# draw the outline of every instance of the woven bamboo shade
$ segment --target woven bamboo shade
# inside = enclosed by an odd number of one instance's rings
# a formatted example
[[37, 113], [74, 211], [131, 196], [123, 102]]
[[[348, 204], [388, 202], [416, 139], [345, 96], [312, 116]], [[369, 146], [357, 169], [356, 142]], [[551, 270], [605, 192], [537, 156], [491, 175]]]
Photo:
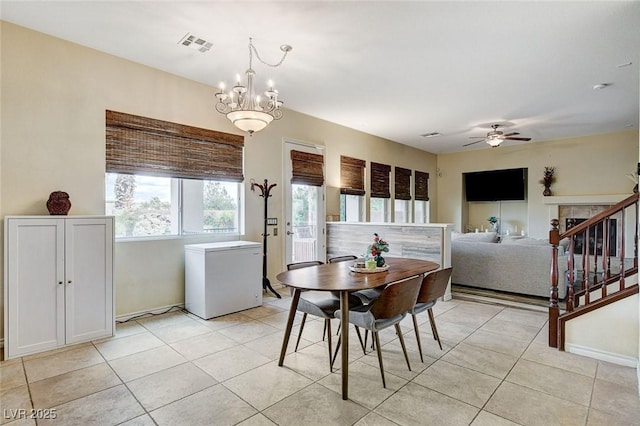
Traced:
[[383, 164], [371, 162], [371, 197], [378, 198], [391, 198], [390, 189], [390, 176], [391, 166]]
[[395, 167], [395, 199], [402, 200], [411, 200], [411, 180], [412, 170], [399, 167]]
[[429, 173], [422, 172], [418, 171], [415, 171], [415, 200], [422, 201], [429, 201], [429, 197], [428, 190], [429, 188], [428, 184], [429, 178]]
[[366, 162], [363, 160], [345, 156], [341, 156], [340, 161], [341, 188], [340, 190], [341, 194], [356, 195], [365, 195], [365, 185], [364, 181]]
[[243, 181], [243, 155], [244, 137], [236, 135], [107, 110], [106, 115], [106, 172], [133, 174], [142, 174], [176, 178], [207, 179], [239, 182]]
[[322, 186], [324, 183], [324, 159], [323, 155], [291, 150], [292, 172], [292, 176], [291, 183], [314, 186]]

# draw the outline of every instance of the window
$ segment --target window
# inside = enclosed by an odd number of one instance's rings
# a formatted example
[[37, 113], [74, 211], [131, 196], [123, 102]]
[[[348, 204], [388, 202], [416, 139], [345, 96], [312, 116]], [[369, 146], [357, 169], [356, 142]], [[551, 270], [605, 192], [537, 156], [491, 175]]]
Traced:
[[371, 188], [370, 211], [370, 222], [389, 222], [389, 200], [391, 196], [390, 191], [390, 176], [391, 167], [388, 165], [371, 162]]
[[429, 210], [429, 205], [428, 184], [429, 174], [424, 172], [415, 171], [414, 180], [414, 195], [415, 199], [414, 204], [414, 223], [430, 223]]
[[429, 201], [414, 200], [414, 219], [415, 217], [414, 223], [418, 223], [425, 224], [430, 222], [429, 213]]
[[116, 216], [116, 237], [131, 237], [217, 233], [239, 233], [241, 229], [241, 196], [243, 176], [243, 157], [244, 137], [215, 131], [107, 110], [106, 115], [106, 213]]
[[364, 221], [365, 172], [366, 162], [362, 160], [345, 156], [341, 156], [340, 163], [341, 185], [340, 194], [341, 192], [340, 203], [340, 220], [343, 221], [357, 222]]
[[401, 223], [409, 223], [411, 214], [411, 206], [410, 202], [411, 198], [411, 180], [412, 170], [399, 167], [395, 167], [395, 183], [394, 187], [395, 191], [394, 197], [394, 222]]
[[120, 238], [214, 233], [240, 233], [240, 195], [241, 185], [237, 183], [206, 180], [183, 179], [138, 175], [106, 173], [106, 214], [115, 216], [115, 235]]
[[363, 211], [364, 197], [362, 196], [345, 194], [341, 194], [340, 199], [340, 220], [343, 221], [354, 222], [358, 222], [363, 221]]
[[399, 200], [395, 199], [394, 202], [394, 222], [399, 223], [410, 223], [410, 202], [407, 200]]
[[388, 222], [389, 217], [388, 208], [388, 199], [382, 198], [370, 198], [370, 222]]

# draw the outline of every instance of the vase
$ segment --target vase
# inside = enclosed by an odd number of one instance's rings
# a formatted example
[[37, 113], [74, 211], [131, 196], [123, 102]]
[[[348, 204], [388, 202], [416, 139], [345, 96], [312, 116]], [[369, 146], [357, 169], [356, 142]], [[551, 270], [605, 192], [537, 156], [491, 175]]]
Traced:
[[385, 259], [381, 256], [377, 256], [376, 262], [376, 266], [379, 267], [383, 267], [385, 264]]
[[545, 188], [543, 192], [543, 196], [551, 196], [552, 194], [552, 193], [549, 186], [545, 186]]
[[53, 191], [50, 195], [46, 205], [50, 215], [67, 215], [71, 207], [71, 204], [68, 193], [61, 191]]

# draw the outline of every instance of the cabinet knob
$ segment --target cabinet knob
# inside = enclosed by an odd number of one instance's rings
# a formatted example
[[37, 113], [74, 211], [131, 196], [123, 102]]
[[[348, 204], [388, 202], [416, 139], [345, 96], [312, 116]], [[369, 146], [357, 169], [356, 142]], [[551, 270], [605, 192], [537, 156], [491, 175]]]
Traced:
[[70, 280], [69, 279], [68, 284], [71, 284], [73, 282]]
[[62, 285], [63, 283], [63, 281], [59, 281], [59, 283], [57, 284]]

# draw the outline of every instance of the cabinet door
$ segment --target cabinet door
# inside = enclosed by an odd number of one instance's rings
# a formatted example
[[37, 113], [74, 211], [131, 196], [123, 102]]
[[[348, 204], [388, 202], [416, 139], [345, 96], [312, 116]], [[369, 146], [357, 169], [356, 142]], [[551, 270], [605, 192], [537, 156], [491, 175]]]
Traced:
[[109, 218], [87, 218], [73, 219], [66, 219], [65, 237], [66, 337], [66, 343], [74, 343], [112, 335], [114, 323], [113, 310], [113, 221]]
[[5, 307], [6, 332], [9, 357], [52, 349], [65, 343], [64, 316], [64, 220], [47, 219], [6, 219], [5, 272], [5, 299], [7, 303]]

